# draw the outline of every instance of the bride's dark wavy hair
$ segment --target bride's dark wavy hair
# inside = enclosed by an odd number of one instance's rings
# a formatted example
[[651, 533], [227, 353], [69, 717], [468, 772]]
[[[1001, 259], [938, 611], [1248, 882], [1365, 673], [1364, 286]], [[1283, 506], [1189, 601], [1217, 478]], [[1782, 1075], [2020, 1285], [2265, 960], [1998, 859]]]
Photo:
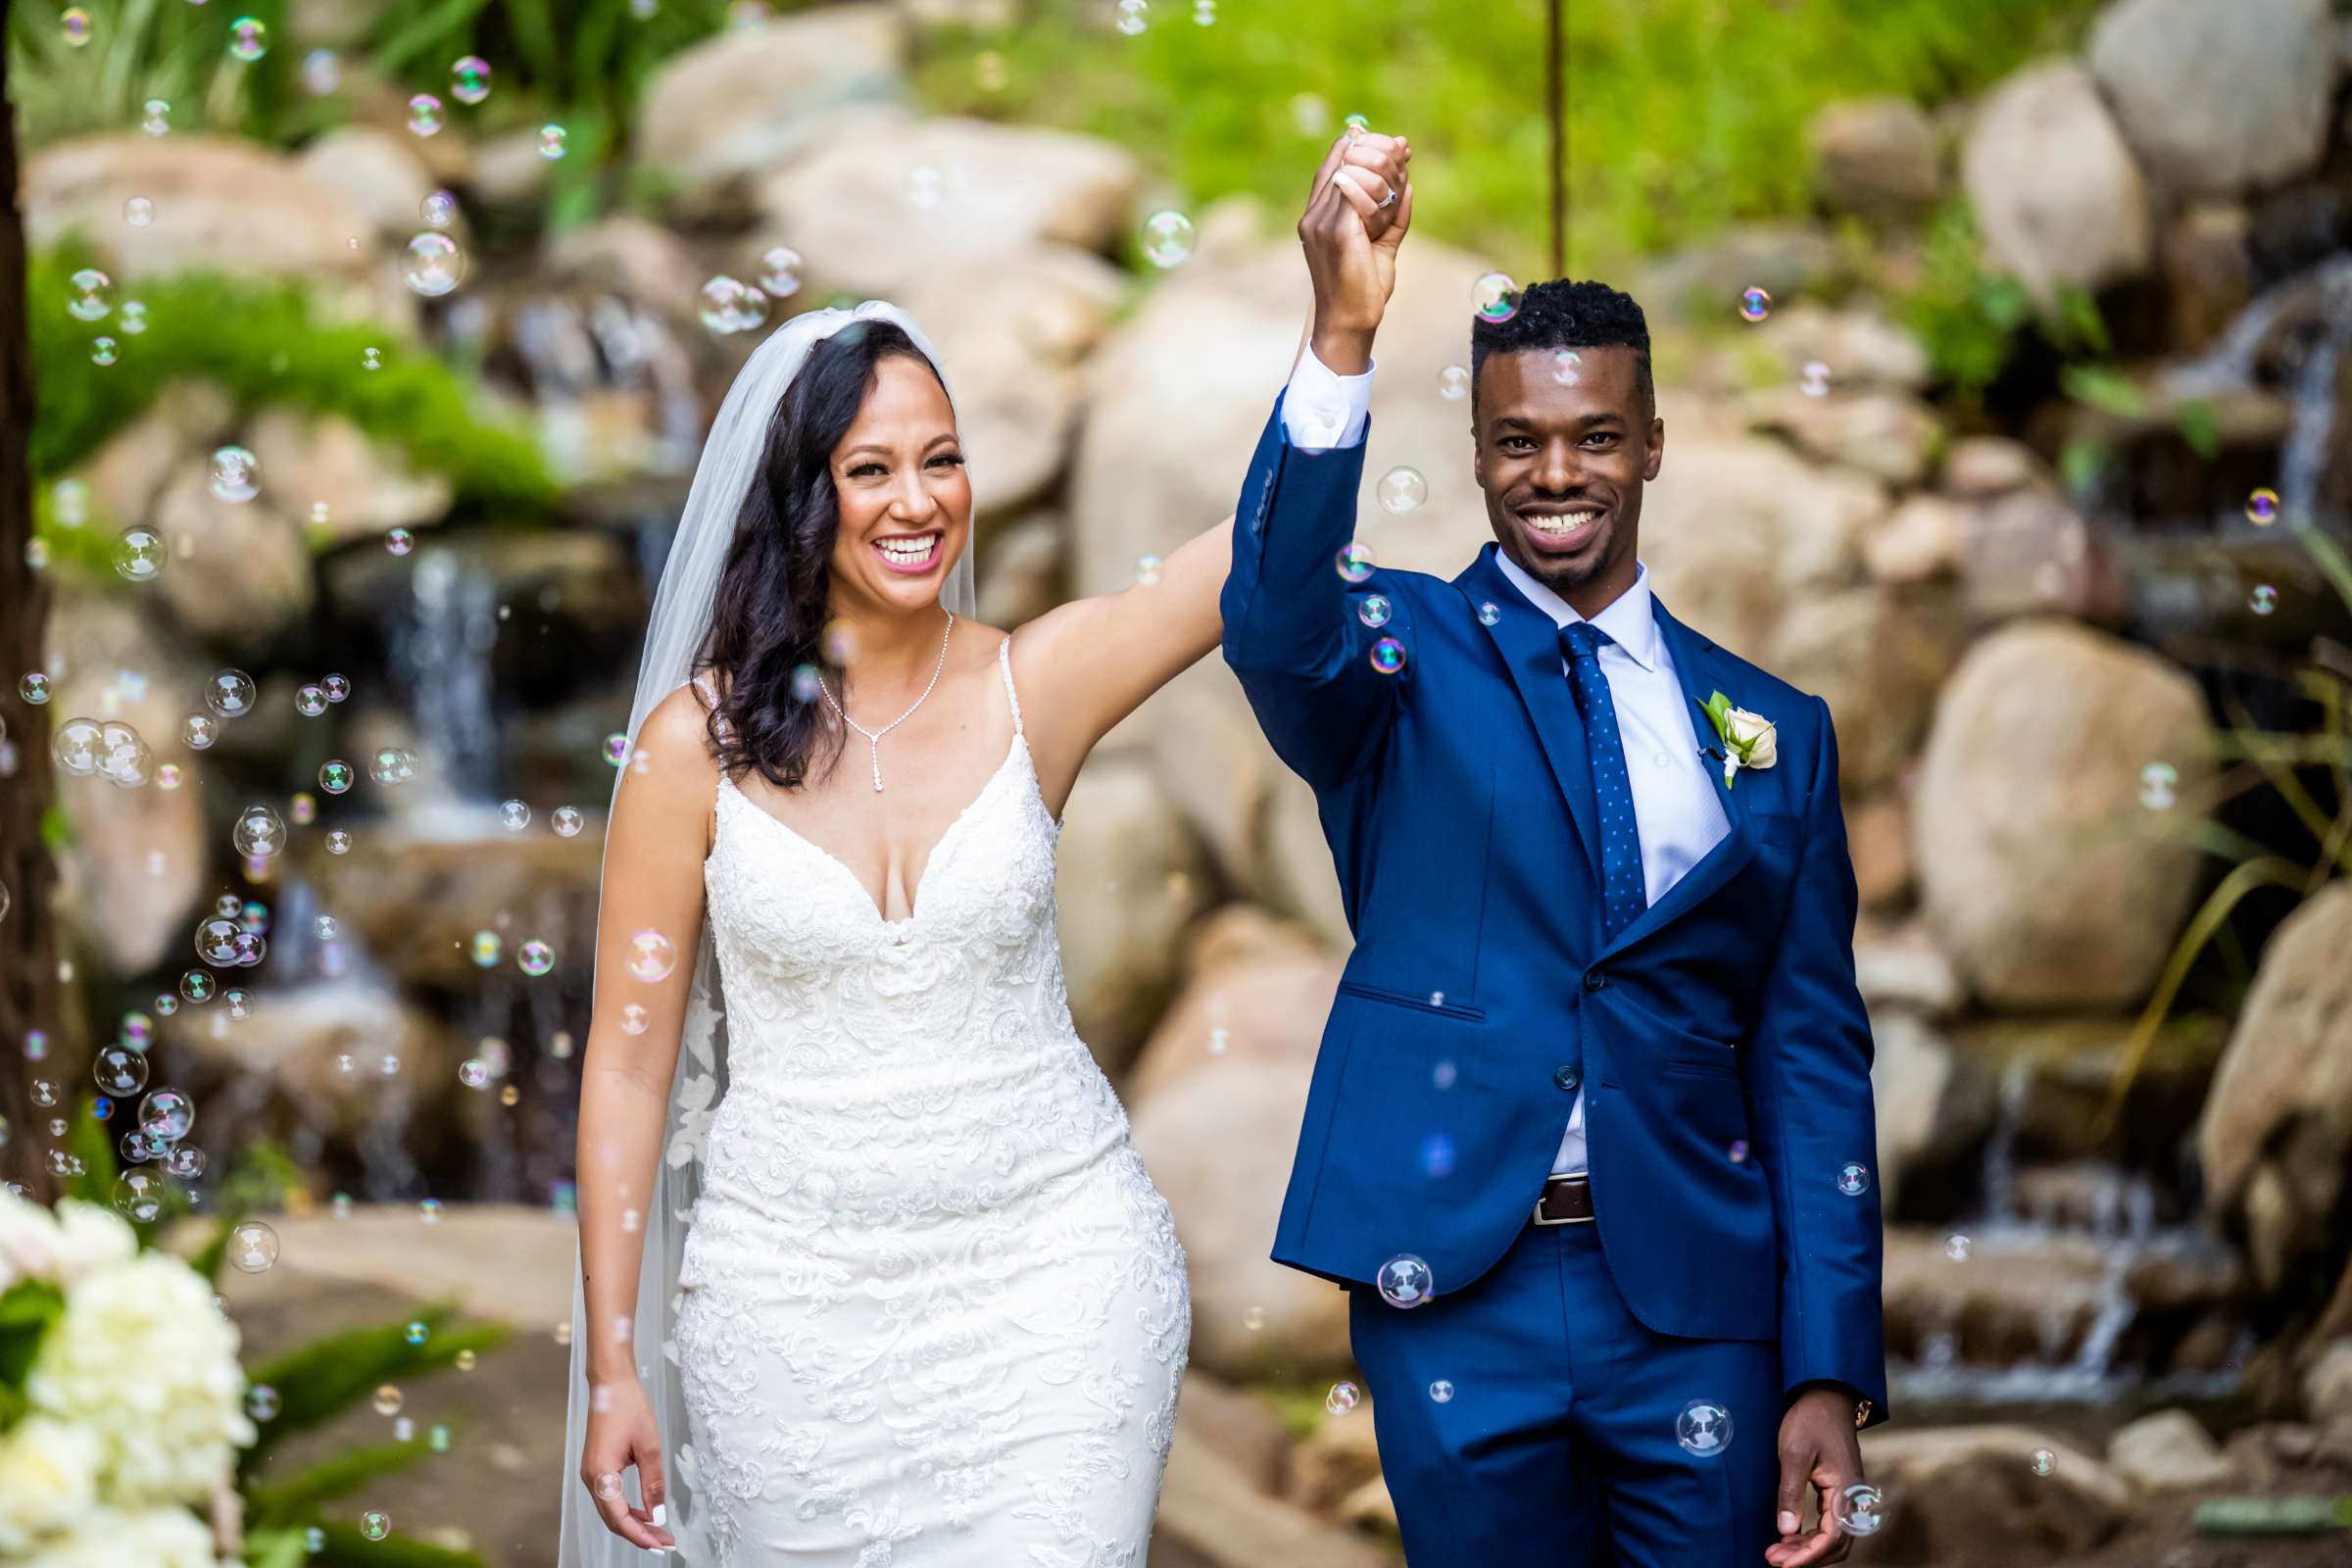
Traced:
[[801, 665], [814, 665], [839, 689], [841, 669], [824, 657], [822, 642], [839, 511], [829, 459], [858, 416], [884, 358], [908, 357], [937, 377], [937, 368], [900, 326], [880, 320], [856, 322], [815, 343], [783, 396], [766, 429], [761, 458], [744, 501], [716, 588], [711, 626], [695, 670], [714, 672], [718, 700], [708, 728], [721, 767], [733, 778], [753, 769], [779, 788], [795, 788], [837, 761], [847, 732], [821, 698], [802, 701], [794, 694], [794, 674]]

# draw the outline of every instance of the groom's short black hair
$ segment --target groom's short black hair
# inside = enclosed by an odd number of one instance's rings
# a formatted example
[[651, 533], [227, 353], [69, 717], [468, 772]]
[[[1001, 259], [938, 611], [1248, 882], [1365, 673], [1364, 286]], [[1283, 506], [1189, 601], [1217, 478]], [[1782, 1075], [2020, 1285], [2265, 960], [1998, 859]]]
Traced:
[[1649, 335], [1643, 310], [1631, 296], [1597, 281], [1570, 281], [1563, 278], [1530, 284], [1520, 293], [1518, 308], [1508, 319], [1497, 321], [1474, 315], [1471, 367], [1473, 397], [1487, 357], [1497, 352], [1579, 350], [1622, 347], [1634, 350], [1637, 362], [1637, 383], [1645, 408], [1655, 410]]

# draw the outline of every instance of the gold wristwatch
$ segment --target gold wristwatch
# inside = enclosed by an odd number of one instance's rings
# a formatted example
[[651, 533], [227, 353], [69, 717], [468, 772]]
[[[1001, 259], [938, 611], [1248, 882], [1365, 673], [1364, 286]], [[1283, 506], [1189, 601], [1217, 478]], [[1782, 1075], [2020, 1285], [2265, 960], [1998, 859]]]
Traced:
[[1858, 1396], [1854, 1410], [1853, 1423], [1855, 1429], [1860, 1430], [1866, 1425], [1875, 1409], [1874, 1401], [1866, 1396]]

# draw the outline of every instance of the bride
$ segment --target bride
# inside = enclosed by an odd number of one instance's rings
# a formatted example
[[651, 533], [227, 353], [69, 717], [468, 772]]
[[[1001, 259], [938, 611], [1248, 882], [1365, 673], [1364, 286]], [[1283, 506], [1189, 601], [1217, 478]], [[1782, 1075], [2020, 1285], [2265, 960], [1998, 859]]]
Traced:
[[[1109, 1086], [1070, 1025], [1054, 925], [1056, 818], [1093, 745], [1162, 684], [1217, 644], [1231, 519], [1175, 550], [1153, 581], [1060, 607], [1008, 636], [973, 615], [970, 489], [944, 372], [922, 332], [897, 308], [872, 302], [795, 317], [753, 354], [716, 417], [657, 596], [609, 829], [578, 1137], [580, 1250], [568, 1444], [581, 1465], [563, 1516], [564, 1568], [613, 1568], [673, 1546], [692, 1568], [1016, 1563], [1052, 1568], [1142, 1568], [1186, 1359], [1191, 1313], [1182, 1252]], [[1401, 144], [1369, 134], [1334, 147], [1315, 187], [1369, 213], [1403, 180]]]

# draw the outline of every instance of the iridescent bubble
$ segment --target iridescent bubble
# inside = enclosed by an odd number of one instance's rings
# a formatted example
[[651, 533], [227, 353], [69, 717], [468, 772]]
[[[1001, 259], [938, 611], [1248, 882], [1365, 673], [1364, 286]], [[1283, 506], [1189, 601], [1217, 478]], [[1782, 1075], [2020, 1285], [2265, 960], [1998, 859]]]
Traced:
[[194, 1102], [182, 1092], [170, 1088], [159, 1088], [148, 1093], [140, 1105], [138, 1128], [164, 1144], [177, 1144], [192, 1130], [195, 1113]]
[[622, 1495], [622, 1485], [620, 1476], [616, 1473], [609, 1472], [598, 1475], [595, 1480], [594, 1493], [600, 1499], [611, 1501], [619, 1499]]
[[336, 91], [340, 83], [340, 61], [333, 50], [321, 48], [311, 51], [304, 59], [301, 70], [305, 90], [315, 97], [324, 97]]
[[2269, 615], [2277, 609], [2278, 591], [2273, 585], [2259, 584], [2251, 591], [2248, 602], [2250, 611], [2257, 615]]
[[487, 1064], [478, 1058], [469, 1058], [460, 1064], [459, 1075], [462, 1084], [468, 1088], [476, 1090], [484, 1089], [491, 1079]]
[[1389, 1305], [1401, 1309], [1411, 1309], [1424, 1304], [1435, 1296], [1434, 1277], [1428, 1263], [1417, 1255], [1406, 1253], [1391, 1257], [1377, 1272], [1375, 1283], [1378, 1293]]
[[567, 132], [565, 127], [560, 123], [551, 122], [542, 125], [538, 131], [537, 150], [541, 159], [552, 162], [564, 159], [567, 149]]
[[114, 1206], [134, 1224], [152, 1224], [163, 1215], [168, 1188], [161, 1173], [144, 1168], [135, 1167], [122, 1173], [117, 1179], [114, 1196]]
[[39, 671], [28, 671], [20, 680], [18, 690], [23, 701], [31, 706], [45, 706], [50, 699], [52, 684], [48, 675]]
[[1387, 624], [1393, 616], [1393, 604], [1387, 597], [1376, 593], [1364, 597], [1357, 605], [1357, 616], [1366, 627], [1378, 628]]
[[1816, 398], [1826, 397], [1832, 389], [1833, 379], [1831, 368], [1824, 362], [1812, 361], [1803, 366], [1800, 377], [1800, 387], [1805, 396]]
[[1183, 213], [1168, 208], [1152, 213], [1145, 221], [1142, 230], [1142, 244], [1147, 259], [1163, 270], [1179, 266], [1193, 255], [1198, 240], [1194, 222]]
[[2175, 804], [2179, 775], [2177, 768], [2167, 762], [2155, 761], [2147, 764], [2142, 768], [2139, 800], [2143, 807], [2152, 810], [2167, 810]]
[[1162, 578], [1164, 564], [1161, 558], [1155, 555], [1145, 555], [1138, 558], [1136, 569], [1136, 580], [1139, 585], [1151, 586], [1158, 584]]
[[2268, 526], [2275, 523], [2279, 514], [2280, 500], [2277, 492], [2268, 488], [2259, 488], [2251, 492], [2244, 510], [2249, 520], [2258, 525]]
[[1149, 9], [1148, 0], [1118, 0], [1115, 15], [1115, 25], [1121, 33], [1129, 36], [1140, 35], [1149, 26]]
[[362, 1515], [359, 1527], [364, 1538], [371, 1542], [379, 1542], [387, 1538], [390, 1532], [389, 1515], [381, 1510], [368, 1510]]
[[140, 1052], [118, 1044], [102, 1048], [93, 1054], [93, 1076], [99, 1088], [112, 1096], [123, 1097], [135, 1094], [146, 1086], [150, 1071], [147, 1057]]
[[319, 683], [330, 703], [341, 703], [347, 699], [351, 691], [351, 684], [347, 677], [337, 674], [327, 674]]
[[400, 748], [384, 747], [376, 750], [371, 756], [369, 765], [369, 776], [375, 784], [388, 786], [400, 782], [402, 752]]
[[1858, 1197], [1868, 1191], [1871, 1185], [1871, 1175], [1866, 1167], [1858, 1163], [1847, 1163], [1838, 1172], [1837, 1187], [1838, 1192], [1849, 1197]]
[[441, 1202], [438, 1199], [428, 1198], [420, 1200], [418, 1216], [421, 1223], [427, 1225], [437, 1225], [441, 1212]]
[[1970, 1240], [1967, 1236], [1955, 1233], [1947, 1237], [1944, 1247], [1944, 1251], [1947, 1258], [1955, 1262], [1966, 1261], [1971, 1254], [1972, 1245]]
[[245, 1409], [249, 1418], [258, 1423], [265, 1423], [275, 1418], [282, 1407], [277, 1391], [269, 1384], [257, 1384], [248, 1389], [245, 1398]]
[[216, 983], [212, 975], [202, 969], [191, 969], [184, 972], [180, 978], [178, 989], [181, 996], [189, 1002], [200, 1004], [210, 1002], [216, 993]]
[[800, 274], [805, 263], [799, 252], [786, 246], [778, 245], [769, 248], [761, 254], [758, 283], [771, 298], [782, 299], [798, 292], [804, 284]]
[[206, 1156], [201, 1150], [185, 1145], [172, 1148], [164, 1154], [163, 1164], [168, 1175], [183, 1181], [191, 1181], [201, 1177], [206, 1167]]
[[535, 977], [547, 974], [554, 967], [555, 956], [552, 947], [543, 940], [525, 940], [517, 952], [517, 966], [524, 974]]
[[1334, 1385], [1325, 1396], [1324, 1407], [1328, 1413], [1335, 1416], [1345, 1415], [1352, 1411], [1360, 1401], [1360, 1390], [1351, 1382], [1342, 1381]]
[[1360, 113], [1352, 113], [1344, 118], [1343, 126], [1348, 140], [1353, 141], [1369, 132], [1370, 126], [1368, 116]]
[[269, 29], [263, 22], [253, 17], [241, 17], [231, 24], [228, 35], [227, 52], [230, 57], [243, 63], [253, 63], [263, 58], [269, 48]]
[[1848, 1486], [1840, 1493], [1836, 1515], [1836, 1526], [1847, 1535], [1861, 1537], [1877, 1534], [1885, 1522], [1885, 1501], [1879, 1489], [1867, 1483], [1858, 1482]]
[[423, 297], [442, 297], [454, 291], [462, 281], [466, 269], [465, 259], [456, 241], [448, 234], [435, 230], [425, 230], [415, 235], [408, 244], [404, 266], [404, 279], [411, 290]]
[[650, 1015], [641, 1004], [631, 1003], [623, 1005], [619, 1011], [619, 1022], [624, 1033], [636, 1035], [645, 1033], [650, 1026]]
[[125, 201], [123, 213], [125, 222], [134, 227], [146, 227], [152, 224], [155, 214], [155, 203], [147, 196], [132, 196]]
[[1397, 466], [1388, 471], [1376, 486], [1376, 495], [1383, 509], [1397, 515], [1417, 510], [1427, 499], [1427, 485], [1422, 473], [1408, 466]]
[[351, 835], [346, 831], [338, 829], [328, 832], [325, 842], [329, 853], [340, 856], [348, 853], [352, 846], [353, 841]]
[[421, 1320], [412, 1320], [404, 1329], [404, 1342], [412, 1347], [421, 1347], [427, 1343], [429, 1336], [429, 1326]]
[[341, 935], [341, 928], [338, 920], [330, 914], [320, 913], [314, 921], [314, 935], [321, 941], [334, 941]]
[[356, 781], [356, 772], [348, 762], [338, 760], [331, 760], [321, 765], [318, 776], [320, 788], [332, 795], [339, 795], [348, 791]]
[[240, 855], [250, 858], [265, 858], [277, 855], [287, 846], [287, 832], [283, 820], [275, 810], [266, 804], [249, 805], [239, 815], [232, 828], [232, 842]]
[[124, 530], [118, 536], [113, 555], [115, 569], [126, 581], [141, 583], [154, 581], [161, 573], [167, 561], [167, 550], [161, 535], [146, 526], [133, 526]]
[[328, 702], [323, 689], [315, 683], [306, 683], [296, 692], [296, 708], [302, 715], [312, 717], [320, 716], [326, 710]]
[[429, 1449], [437, 1453], [449, 1451], [452, 1444], [452, 1436], [451, 1429], [445, 1425], [436, 1424], [429, 1429], [427, 1441]]
[[1360, 583], [1368, 579], [1376, 565], [1370, 548], [1359, 541], [1352, 541], [1337, 554], [1336, 568], [1344, 580], [1350, 583]]
[[262, 935], [249, 929], [241, 929], [231, 941], [235, 966], [250, 967], [258, 965], [267, 955], [267, 940]]
[[387, 553], [397, 558], [409, 556], [414, 547], [414, 536], [408, 528], [395, 526], [386, 532], [385, 541]]
[[454, 222], [458, 213], [458, 202], [453, 193], [444, 189], [430, 192], [420, 203], [420, 217], [429, 227], [440, 229], [448, 228]]
[[1243, 1315], [1244, 1326], [1248, 1331], [1254, 1333], [1262, 1331], [1265, 1320], [1265, 1310], [1262, 1305], [1252, 1304], [1246, 1309]]
[[2051, 1475], [2055, 1467], [2055, 1455], [2052, 1449], [2045, 1447], [2035, 1447], [2029, 1456], [2029, 1468], [2032, 1474], [2038, 1478], [2045, 1478]]
[[200, 922], [194, 934], [195, 952], [202, 962], [219, 967], [237, 966], [237, 940], [247, 935], [240, 923], [234, 919], [216, 914]]
[[1676, 1441], [1686, 1451], [1700, 1457], [1716, 1457], [1726, 1449], [1733, 1437], [1733, 1420], [1727, 1408], [1712, 1400], [1698, 1399], [1686, 1404], [1676, 1420]]
[[1759, 286], [1750, 286], [1742, 292], [1740, 305], [1740, 313], [1742, 318], [1752, 324], [1763, 321], [1770, 315], [1772, 300], [1768, 291]]
[[86, 322], [102, 319], [113, 309], [110, 297], [111, 281], [107, 274], [94, 269], [81, 269], [73, 273], [69, 280], [70, 291], [68, 303], [68, 313], [76, 319]]
[[495, 967], [499, 963], [503, 950], [503, 940], [497, 932], [483, 928], [475, 932], [471, 940], [470, 951], [471, 961], [478, 967], [487, 968]]
[[438, 133], [443, 126], [445, 118], [444, 106], [438, 97], [429, 93], [420, 93], [409, 98], [408, 105], [407, 128], [417, 137], [429, 137]]
[[227, 668], [220, 671], [210, 678], [204, 694], [205, 703], [212, 712], [223, 718], [239, 717], [252, 710], [257, 695], [256, 684], [251, 676], [239, 669]]
[[455, 62], [451, 69], [451, 96], [462, 104], [474, 105], [482, 102], [490, 95], [492, 71], [490, 64], [480, 57], [468, 55]]
[[170, 129], [170, 106], [167, 100], [151, 99], [145, 102], [142, 108], [141, 130], [150, 136], [159, 137], [166, 135]]
[[92, 34], [92, 24], [89, 13], [81, 7], [71, 7], [62, 13], [59, 20], [64, 42], [70, 47], [80, 48], [88, 43]]
[[567, 838], [578, 835], [584, 824], [583, 816], [577, 808], [566, 805], [559, 808], [551, 814], [550, 825], [558, 836]]
[[1438, 375], [1438, 389], [1442, 397], [1447, 401], [1458, 402], [1467, 397], [1471, 388], [1471, 374], [1468, 368], [1457, 364], [1445, 367]]
[[1581, 383], [1582, 356], [1573, 350], [1561, 349], [1553, 353], [1553, 377], [1556, 383], [1565, 386], [1575, 386]]
[[120, 329], [126, 335], [139, 335], [144, 333], [148, 325], [147, 309], [142, 301], [135, 300], [125, 300], [117, 313]]
[[724, 273], [710, 278], [700, 289], [698, 311], [703, 324], [714, 333], [728, 335], [751, 330], [765, 321], [767, 300], [760, 291]]
[[649, 929], [636, 932], [630, 940], [628, 966], [631, 974], [644, 983], [658, 983], [669, 977], [676, 965], [676, 952], [672, 943], [661, 932]]
[[1502, 272], [1488, 272], [1474, 281], [1472, 289], [1472, 302], [1475, 316], [1491, 323], [1506, 322], [1515, 315], [1519, 304], [1519, 289], [1514, 280]]
[[227, 1015], [232, 1019], [241, 1020], [250, 1014], [249, 994], [241, 987], [230, 987], [223, 991], [221, 1000]]
[[1195, 0], [1194, 20], [1198, 25], [1206, 27], [1213, 24], [1217, 16], [1215, 0]]
[[1368, 656], [1374, 670], [1384, 674], [1396, 674], [1405, 666], [1407, 657], [1404, 645], [1396, 638], [1384, 636], [1374, 643]]
[[[363, 349], [362, 364], [363, 369], [370, 371], [380, 369], [382, 366], [381, 350], [371, 346]], [[322, 523], [328, 520], [326, 516], [315, 513], [315, 520]], [[319, 502], [318, 508], [323, 509], [325, 504]]]
[[616, 732], [607, 735], [604, 745], [604, 756], [609, 764], [615, 767], [621, 766], [627, 760], [629, 749], [628, 738], [625, 733]]
[[57, 1087], [47, 1080], [35, 1080], [31, 1087], [30, 1096], [33, 1105], [40, 1107], [51, 1107], [57, 1105], [59, 1097]]
[[52, 750], [59, 766], [66, 772], [74, 776], [87, 776], [96, 773], [102, 754], [103, 727], [98, 721], [85, 717], [73, 717], [59, 725], [53, 737]]
[[234, 445], [218, 448], [212, 456], [208, 487], [214, 496], [224, 502], [243, 503], [252, 500], [258, 493], [259, 465], [255, 455], [247, 449]]
[[531, 810], [525, 803], [517, 799], [510, 799], [503, 803], [500, 809], [502, 827], [511, 832], [517, 832], [527, 828], [531, 818]]
[[91, 351], [91, 361], [101, 368], [113, 366], [119, 360], [119, 350], [117, 342], [113, 337], [101, 335], [93, 340]]

